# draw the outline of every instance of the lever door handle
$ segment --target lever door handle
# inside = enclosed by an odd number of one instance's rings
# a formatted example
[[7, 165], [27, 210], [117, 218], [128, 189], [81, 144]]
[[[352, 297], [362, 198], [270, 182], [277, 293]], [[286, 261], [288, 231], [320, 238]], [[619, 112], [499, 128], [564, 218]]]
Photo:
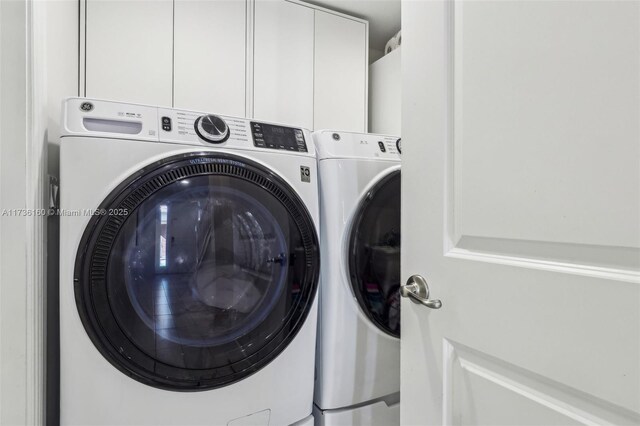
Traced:
[[421, 304], [432, 309], [440, 309], [442, 306], [442, 302], [437, 299], [429, 299], [429, 289], [427, 281], [421, 275], [413, 275], [408, 279], [407, 283], [401, 286], [400, 291], [401, 296], [408, 298], [415, 303]]

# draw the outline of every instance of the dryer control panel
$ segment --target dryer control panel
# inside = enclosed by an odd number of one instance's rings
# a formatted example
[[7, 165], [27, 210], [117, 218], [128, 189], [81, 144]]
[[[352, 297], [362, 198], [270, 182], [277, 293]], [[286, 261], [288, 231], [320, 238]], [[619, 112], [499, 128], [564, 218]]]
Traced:
[[402, 149], [401, 138], [397, 136], [374, 134], [366, 134], [327, 130], [318, 131], [313, 134], [319, 160], [330, 158], [343, 158], [368, 159], [390, 161], [400, 161]]

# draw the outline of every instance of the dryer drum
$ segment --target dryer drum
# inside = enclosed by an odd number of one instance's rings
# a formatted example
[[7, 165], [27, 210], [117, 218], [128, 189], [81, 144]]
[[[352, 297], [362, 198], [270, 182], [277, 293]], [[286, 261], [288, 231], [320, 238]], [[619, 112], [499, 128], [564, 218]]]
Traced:
[[296, 336], [308, 315], [317, 291], [319, 271], [318, 239], [312, 219], [300, 198], [284, 180], [263, 166], [239, 156], [209, 152], [178, 155], [158, 161], [126, 179], [104, 201], [86, 228], [76, 257], [74, 284], [77, 307], [83, 324], [94, 345], [111, 364], [127, 375], [147, 385], [170, 390], [191, 391], [218, 388], [241, 380], [262, 368], [278, 356]]

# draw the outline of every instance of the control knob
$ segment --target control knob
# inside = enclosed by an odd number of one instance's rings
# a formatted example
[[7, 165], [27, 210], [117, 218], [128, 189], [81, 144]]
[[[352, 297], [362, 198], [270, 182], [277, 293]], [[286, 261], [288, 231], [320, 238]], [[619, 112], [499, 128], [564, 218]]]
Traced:
[[206, 115], [198, 118], [194, 124], [195, 130], [199, 137], [210, 143], [221, 143], [227, 140], [230, 135], [229, 127], [223, 119], [215, 115]]

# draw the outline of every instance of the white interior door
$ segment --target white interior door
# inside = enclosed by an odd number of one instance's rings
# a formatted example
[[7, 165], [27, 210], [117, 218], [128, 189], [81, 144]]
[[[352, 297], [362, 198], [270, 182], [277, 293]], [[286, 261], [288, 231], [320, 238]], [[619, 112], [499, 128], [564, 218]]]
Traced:
[[402, 266], [404, 282], [415, 273], [427, 278], [432, 298], [443, 301], [440, 310], [402, 299], [402, 380], [401, 421], [403, 425], [432, 424], [540, 425], [559, 424], [640, 424], [640, 3], [636, 1], [548, 1], [403, 1], [403, 111]]

